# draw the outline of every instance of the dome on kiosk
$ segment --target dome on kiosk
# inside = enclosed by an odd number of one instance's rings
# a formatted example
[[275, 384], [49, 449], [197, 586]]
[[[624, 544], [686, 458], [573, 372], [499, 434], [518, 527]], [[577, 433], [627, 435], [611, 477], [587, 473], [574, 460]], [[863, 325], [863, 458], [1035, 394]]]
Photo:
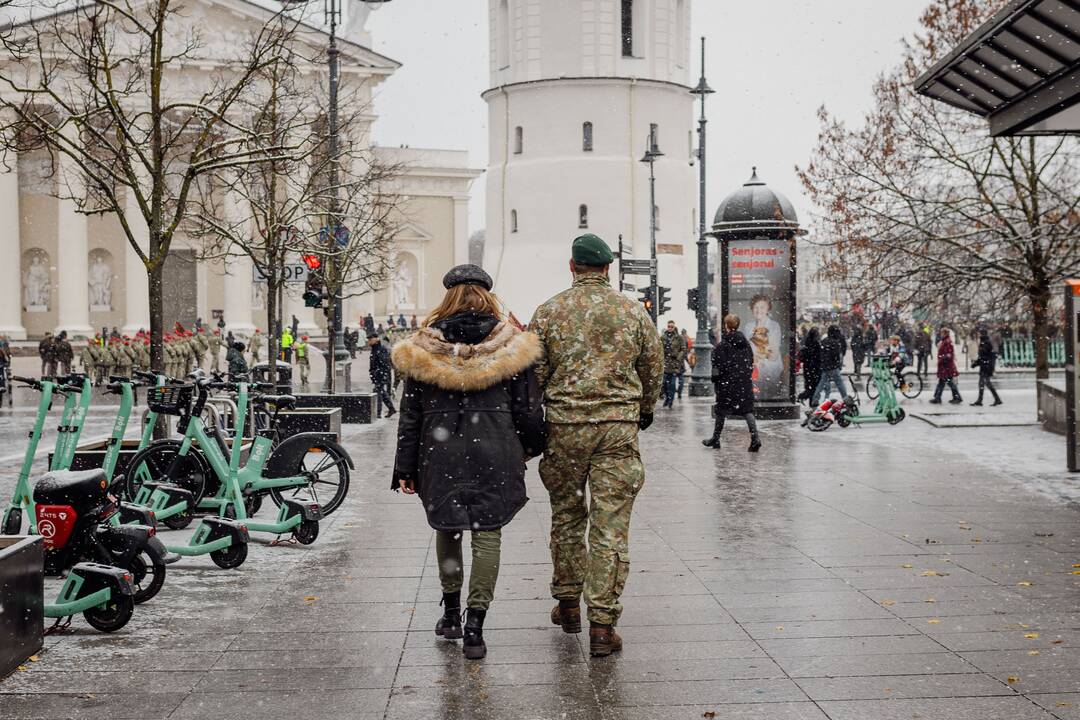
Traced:
[[716, 212], [713, 223], [713, 233], [744, 232], [770, 232], [785, 231], [801, 234], [797, 215], [791, 202], [782, 194], [769, 188], [758, 176], [754, 166], [751, 178], [740, 188], [722, 201]]

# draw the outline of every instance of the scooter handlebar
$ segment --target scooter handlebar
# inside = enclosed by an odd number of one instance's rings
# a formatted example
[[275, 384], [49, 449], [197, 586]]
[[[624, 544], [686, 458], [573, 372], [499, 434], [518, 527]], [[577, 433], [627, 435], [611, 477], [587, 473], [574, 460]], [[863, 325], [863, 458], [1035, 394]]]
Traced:
[[43, 389], [43, 384], [38, 379], [20, 376], [12, 376], [12, 381], [23, 383], [29, 388], [40, 391]]

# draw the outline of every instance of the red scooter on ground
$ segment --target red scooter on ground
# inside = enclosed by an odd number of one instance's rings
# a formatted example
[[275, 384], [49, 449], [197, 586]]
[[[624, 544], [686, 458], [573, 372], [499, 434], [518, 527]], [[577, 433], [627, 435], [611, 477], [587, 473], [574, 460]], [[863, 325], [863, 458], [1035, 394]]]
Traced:
[[826, 398], [815, 410], [806, 410], [806, 418], [801, 425], [812, 431], [819, 432], [827, 430], [834, 422], [841, 427], [848, 427], [851, 423], [851, 417], [858, 415], [858, 404], [856, 399], [850, 395], [841, 399]]

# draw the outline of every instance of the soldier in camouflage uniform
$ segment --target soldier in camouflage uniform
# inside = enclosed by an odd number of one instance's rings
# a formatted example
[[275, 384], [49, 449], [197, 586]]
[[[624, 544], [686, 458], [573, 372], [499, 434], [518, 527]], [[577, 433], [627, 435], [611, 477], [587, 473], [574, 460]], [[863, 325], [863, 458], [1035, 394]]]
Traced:
[[[639, 304], [611, 288], [607, 271], [614, 255], [602, 239], [589, 233], [574, 240], [572, 254], [573, 286], [543, 304], [536, 312], [529, 329], [540, 337], [547, 354], [536, 370], [544, 395], [549, 441], [540, 466], [540, 476], [550, 496], [552, 509], [551, 552], [554, 569], [551, 592], [560, 603], [552, 610], [552, 621], [566, 632], [581, 632], [580, 597], [584, 592], [590, 626], [590, 652], [597, 657], [622, 649], [622, 640], [613, 630], [623, 609], [619, 601], [629, 570], [628, 533], [633, 502], [645, 479], [638, 446], [638, 431], [649, 427], [660, 391], [663, 371], [663, 354], [656, 328]], [[586, 485], [591, 499], [588, 506], [585, 500]], [[588, 527], [588, 551], [584, 542]]]
[[123, 341], [117, 342], [114, 348], [114, 353], [116, 360], [116, 374], [127, 378], [131, 378], [131, 371], [135, 361], [135, 355], [129, 340], [125, 338]]
[[209, 344], [205, 333], [205, 329], [200, 327], [192, 337], [195, 362], [195, 366], [202, 369], [206, 369], [205, 360], [206, 354], [209, 348]]
[[249, 348], [252, 360], [251, 364], [254, 365], [259, 363], [260, 353], [264, 344], [264, 337], [260, 329], [256, 328], [249, 341]]
[[221, 329], [214, 329], [212, 333], [207, 340], [211, 363], [210, 368], [215, 373], [220, 371], [220, 351], [222, 346]]
[[95, 358], [93, 349], [95, 342], [92, 337], [87, 343], [80, 353], [80, 361], [83, 373], [93, 381], [96, 379], [95, 362]]

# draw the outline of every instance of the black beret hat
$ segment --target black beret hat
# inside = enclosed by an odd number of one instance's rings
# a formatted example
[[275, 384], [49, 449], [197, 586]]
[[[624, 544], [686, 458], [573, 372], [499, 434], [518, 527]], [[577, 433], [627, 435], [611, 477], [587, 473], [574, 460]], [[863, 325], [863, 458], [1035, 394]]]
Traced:
[[443, 280], [443, 284], [446, 289], [450, 289], [458, 285], [467, 284], [471, 284], [478, 285], [489, 291], [493, 288], [493, 281], [489, 274], [477, 265], [471, 264], [463, 264], [454, 267], [445, 274]]
[[592, 233], [588, 233], [577, 237], [572, 243], [572, 258], [575, 263], [593, 267], [602, 267], [610, 264], [614, 260], [614, 256], [610, 248], [604, 240]]

